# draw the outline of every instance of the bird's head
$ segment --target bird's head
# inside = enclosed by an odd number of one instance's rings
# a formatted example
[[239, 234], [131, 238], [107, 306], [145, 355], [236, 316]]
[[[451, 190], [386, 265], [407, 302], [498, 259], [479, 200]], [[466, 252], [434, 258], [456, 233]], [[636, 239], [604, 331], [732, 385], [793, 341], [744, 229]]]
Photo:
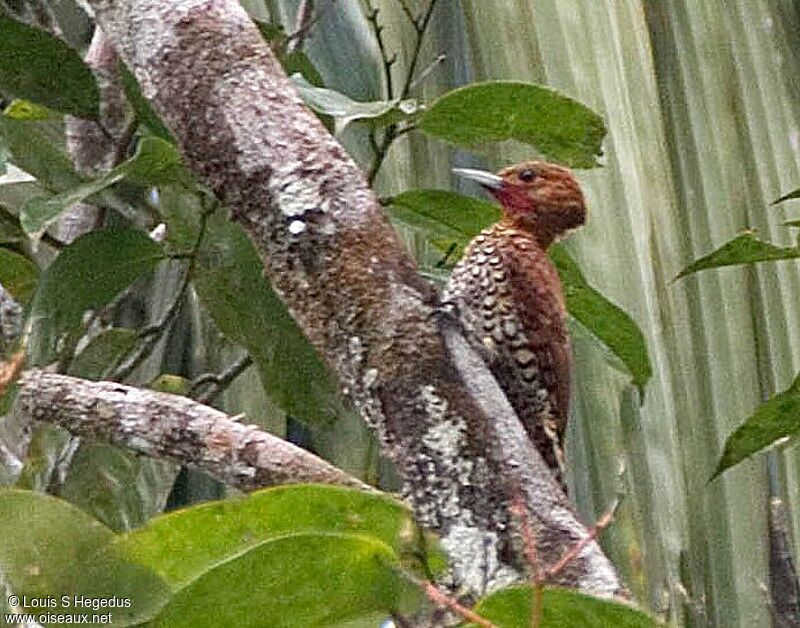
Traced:
[[534, 235], [542, 247], [546, 248], [556, 239], [569, 230], [585, 224], [587, 212], [582, 191], [571, 171], [561, 166], [539, 161], [529, 161], [506, 168], [495, 174], [479, 170], [467, 169], [454, 169], [455, 173], [478, 182], [502, 205], [503, 219]]

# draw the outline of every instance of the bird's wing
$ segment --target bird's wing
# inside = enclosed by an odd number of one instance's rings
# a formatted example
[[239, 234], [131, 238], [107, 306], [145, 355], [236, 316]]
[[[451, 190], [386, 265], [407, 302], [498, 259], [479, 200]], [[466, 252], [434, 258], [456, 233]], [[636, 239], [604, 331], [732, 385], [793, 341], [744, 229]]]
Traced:
[[530, 350], [535, 354], [542, 381], [549, 393], [551, 403], [555, 411], [559, 439], [563, 440], [569, 412], [571, 377], [571, 349], [566, 324], [566, 315], [562, 287], [556, 271], [546, 254], [540, 251], [518, 250], [514, 247], [508, 247], [503, 251], [505, 266], [508, 270], [511, 298], [528, 339]]

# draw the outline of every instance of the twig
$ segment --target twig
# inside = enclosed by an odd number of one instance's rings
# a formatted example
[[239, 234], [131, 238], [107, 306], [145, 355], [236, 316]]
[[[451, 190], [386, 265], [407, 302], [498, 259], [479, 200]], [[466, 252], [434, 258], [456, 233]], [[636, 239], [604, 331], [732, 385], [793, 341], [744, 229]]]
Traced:
[[151, 353], [167, 328], [177, 317], [181, 310], [190, 280], [190, 274], [187, 270], [176, 295], [169, 307], [158, 322], [140, 330], [138, 335], [141, 345], [125, 359], [109, 376], [109, 380], [119, 382], [125, 380]]
[[370, 138], [371, 144], [375, 153], [375, 158], [367, 174], [367, 182], [372, 186], [391, 145], [396, 137], [396, 125], [390, 125], [385, 131], [381, 142], [378, 144], [373, 133]]
[[[400, 101], [407, 98], [412, 88], [415, 70], [417, 65], [425, 33], [438, 0], [431, 0], [421, 18], [415, 18], [403, 0], [397, 0], [413, 24], [416, 32], [416, 38], [403, 88], [397, 96]], [[373, 162], [367, 174], [368, 183], [372, 186], [391, 145], [397, 138], [415, 128], [412, 124], [400, 130], [397, 124], [391, 124], [386, 129], [380, 143], [378, 143], [373, 134], [370, 139], [375, 155]], [[382, 48], [381, 28], [377, 22], [377, 11], [368, 3], [368, 18], [376, 31], [379, 48]], [[384, 68], [388, 78], [391, 74], [389, 69], [396, 59], [392, 59], [388, 67], [384, 48], [381, 53], [384, 60]], [[395, 97], [390, 83], [387, 79], [387, 89], [390, 98]]]
[[391, 68], [398, 58], [396, 53], [389, 57], [383, 37], [383, 33], [384, 27], [378, 23], [379, 10], [372, 5], [370, 0], [366, 0], [367, 12], [366, 19], [372, 26], [383, 64], [386, 87], [387, 99], [391, 100], [394, 96], [393, 83]]
[[545, 582], [558, 574], [572, 561], [576, 558], [587, 545], [595, 540], [601, 531], [611, 523], [622, 499], [618, 496], [610, 508], [597, 522], [587, 535], [575, 544], [552, 566], [542, 569], [538, 556], [536, 535], [530, 523], [521, 492], [514, 499], [510, 507], [510, 513], [519, 520], [523, 545], [523, 551], [529, 566], [532, 594], [531, 628], [538, 628], [541, 623], [543, 608], [543, 595]]
[[418, 19], [413, 13], [410, 8], [407, 4], [405, 0], [397, 0], [403, 11], [417, 31], [419, 32], [418, 23]]
[[542, 572], [536, 545], [536, 537], [529, 520], [528, 514], [522, 494], [517, 494], [512, 503], [510, 509], [511, 514], [519, 519], [523, 546], [523, 552], [531, 571], [531, 575], [534, 580], [538, 581], [542, 579]]
[[313, 10], [314, 0], [301, 0], [296, 16], [296, 22], [295, 31], [288, 36], [286, 47], [286, 51], [289, 53], [295, 52], [303, 48], [305, 37], [319, 18], [319, 15], [314, 15]]
[[[189, 396], [194, 398], [200, 403], [208, 405], [214, 401], [230, 384], [250, 366], [254, 363], [251, 354], [245, 354], [239, 360], [232, 364], [225, 370], [218, 374], [205, 374], [195, 378], [191, 384]], [[201, 394], [197, 394], [198, 389], [209, 384], [209, 389]]]
[[441, 591], [432, 582], [422, 581], [421, 586], [432, 603], [438, 606], [448, 608], [465, 619], [485, 628], [497, 628], [497, 626], [479, 615], [470, 609], [462, 605], [456, 600], [450, 597]]
[[537, 542], [535, 533], [529, 519], [528, 514], [522, 494], [518, 493], [510, 507], [511, 514], [519, 519], [523, 546], [523, 552], [529, 566], [529, 575], [532, 594], [532, 606], [530, 624], [531, 628], [539, 628], [541, 623], [543, 604], [543, 585], [544, 577], [536, 546]]
[[405, 569], [393, 567], [399, 571], [402, 576], [423, 590], [431, 602], [438, 607], [443, 608], [447, 608], [461, 617], [484, 628], [498, 628], [495, 624], [477, 614], [475, 611], [461, 604], [454, 598], [441, 591], [432, 582], [422, 579]]
[[446, 54], [442, 53], [435, 58], [427, 67], [422, 70], [419, 74], [412, 82], [409, 89], [410, 91], [417, 87], [426, 78], [441, 64], [446, 60], [447, 56]]
[[551, 578], [556, 575], [567, 566], [570, 562], [576, 558], [587, 545], [595, 540], [601, 531], [607, 527], [613, 520], [617, 510], [622, 500], [618, 496], [612, 505], [609, 509], [596, 523], [594, 527], [589, 530], [589, 534], [578, 542], [569, 550], [564, 555], [558, 562], [545, 570], [543, 575], [547, 579]]
[[[406, 98], [410, 92], [413, 79], [421, 50], [423, 40], [434, 9], [438, 0], [431, 0], [427, 9], [419, 20], [414, 22], [417, 31], [417, 35], [415, 45], [412, 51], [412, 57], [408, 69], [405, 83], [399, 97], [402, 99]], [[405, 6], [404, 0], [400, 0], [401, 5]]]
[[211, 198], [211, 205], [204, 208], [200, 218], [200, 224], [196, 240], [190, 252], [187, 256], [189, 261], [180, 287], [174, 299], [160, 320], [156, 323], [142, 329], [138, 334], [141, 344], [134, 352], [113, 371], [109, 378], [112, 381], [124, 381], [151, 353], [167, 328], [177, 317], [181, 310], [194, 270], [197, 252], [205, 236], [208, 216], [216, 210], [219, 202]]

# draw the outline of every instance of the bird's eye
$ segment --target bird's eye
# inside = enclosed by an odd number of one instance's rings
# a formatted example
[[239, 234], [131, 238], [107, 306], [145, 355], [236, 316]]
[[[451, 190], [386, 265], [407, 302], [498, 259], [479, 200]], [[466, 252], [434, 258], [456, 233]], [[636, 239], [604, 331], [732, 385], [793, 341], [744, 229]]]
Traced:
[[536, 176], [535, 170], [531, 169], [523, 169], [518, 175], [519, 179], [524, 182], [529, 182], [533, 181]]

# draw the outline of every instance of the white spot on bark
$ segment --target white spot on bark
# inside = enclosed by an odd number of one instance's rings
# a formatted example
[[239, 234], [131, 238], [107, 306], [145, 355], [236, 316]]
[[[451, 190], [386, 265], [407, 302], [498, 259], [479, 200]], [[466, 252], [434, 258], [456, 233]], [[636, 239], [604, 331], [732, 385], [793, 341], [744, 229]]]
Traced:
[[363, 379], [363, 383], [365, 388], [369, 388], [377, 381], [378, 377], [378, 370], [374, 368], [370, 368], [365, 372]]
[[353, 362], [357, 364], [363, 361], [363, 355], [364, 351], [363, 346], [361, 340], [358, 336], [351, 336], [348, 341], [348, 350], [353, 360]]
[[289, 225], [288, 229], [291, 234], [297, 235], [305, 231], [307, 224], [301, 220], [293, 220]]
[[164, 241], [167, 231], [167, 227], [165, 223], [159, 223], [149, 234], [150, 238], [154, 241], [159, 243]]

